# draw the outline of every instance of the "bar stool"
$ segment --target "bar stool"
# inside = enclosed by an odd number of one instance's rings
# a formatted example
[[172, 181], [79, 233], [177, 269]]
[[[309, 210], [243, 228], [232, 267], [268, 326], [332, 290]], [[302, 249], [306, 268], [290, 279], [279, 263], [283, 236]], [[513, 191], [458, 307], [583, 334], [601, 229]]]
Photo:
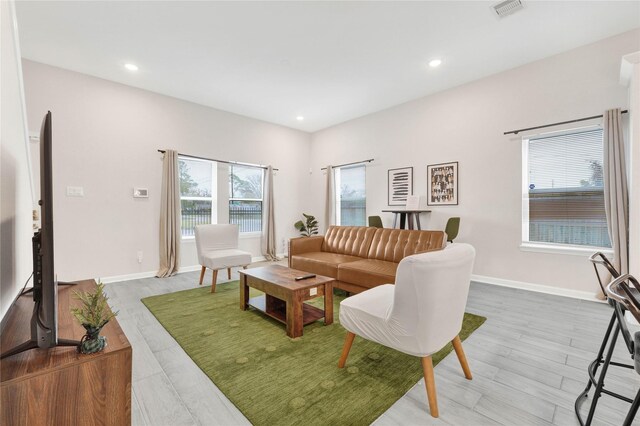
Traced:
[[[636, 332], [632, 338], [624, 319], [624, 313], [625, 309], [640, 324], [640, 284], [637, 279], [629, 274], [625, 274], [612, 281], [607, 287], [607, 295], [619, 304], [618, 314], [623, 316], [617, 319], [621, 322], [620, 327], [625, 342], [629, 350], [631, 358], [635, 361], [633, 367], [636, 373], [640, 375], [640, 332]], [[625, 397], [620, 398], [632, 404], [623, 423], [623, 426], [630, 426], [634, 420], [640, 406], [640, 389], [633, 400]]]
[[[604, 388], [604, 380], [609, 367], [633, 368], [635, 366], [611, 361], [618, 336], [622, 332], [624, 340], [633, 359], [633, 345], [624, 315], [625, 309], [617, 299], [611, 296], [609, 289], [610, 285], [605, 288], [602, 278], [598, 269], [598, 265], [603, 266], [614, 280], [612, 284], [620, 279], [620, 274], [610, 262], [601, 252], [593, 254], [589, 259], [593, 264], [600, 287], [608, 298], [608, 303], [614, 310], [596, 358], [590, 364], [588, 368], [589, 379], [584, 390], [577, 398], [574, 407], [580, 426], [591, 425], [595, 412], [598, 400], [602, 394], [608, 395], [632, 403], [632, 410], [635, 403], [631, 399]], [[595, 389], [593, 397], [586, 421], [584, 421], [580, 413], [581, 406], [587, 397], [592, 385]], [[597, 370], [602, 367], [600, 374], [596, 379]], [[635, 411], [630, 420], [635, 416]]]

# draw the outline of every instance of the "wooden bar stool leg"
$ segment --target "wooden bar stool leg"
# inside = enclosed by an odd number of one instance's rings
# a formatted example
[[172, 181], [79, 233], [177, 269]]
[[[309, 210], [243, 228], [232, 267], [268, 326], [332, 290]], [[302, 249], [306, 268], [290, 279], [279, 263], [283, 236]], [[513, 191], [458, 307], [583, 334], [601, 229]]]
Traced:
[[465, 376], [468, 380], [472, 380], [472, 375], [464, 352], [460, 338], [457, 335], [452, 341], [453, 346], [462, 368]]
[[199, 280], [199, 285], [202, 285], [204, 276], [205, 275], [206, 267], [204, 266], [202, 266], [201, 272]]
[[432, 360], [431, 356], [421, 358], [422, 365], [429, 407], [431, 415], [435, 418], [439, 417], [439, 413], [437, 403], [437, 399], [433, 366]]
[[344, 367], [349, 354], [350, 349], [353, 343], [355, 336], [355, 334], [351, 332], [348, 332], [346, 336], [341, 356], [339, 360], [338, 366], [339, 368], [343, 368]]
[[211, 293], [215, 293], [216, 287], [218, 270], [213, 270], [212, 284], [211, 287]]

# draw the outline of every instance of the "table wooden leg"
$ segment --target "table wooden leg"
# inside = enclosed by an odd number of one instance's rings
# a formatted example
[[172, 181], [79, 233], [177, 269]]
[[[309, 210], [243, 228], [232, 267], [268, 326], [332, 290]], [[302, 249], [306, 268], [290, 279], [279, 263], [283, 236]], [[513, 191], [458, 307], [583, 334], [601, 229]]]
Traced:
[[420, 230], [421, 230], [421, 225], [420, 220], [419, 213], [415, 213], [416, 222], [417, 228], [415, 229]]
[[400, 213], [400, 229], [405, 229], [406, 217], [407, 216], [406, 213]]
[[398, 215], [399, 215], [398, 213], [394, 213], [393, 226], [391, 226], [395, 229], [397, 227]]
[[294, 294], [286, 300], [286, 332], [289, 337], [294, 338], [301, 337], [303, 334], [303, 310], [302, 301], [297, 294]]
[[408, 229], [413, 230], [414, 228], [413, 224], [414, 222], [414, 213], [409, 213], [407, 214], [408, 218]]
[[246, 275], [241, 273], [240, 276], [240, 286], [239, 284], [240, 292], [240, 309], [244, 311], [245, 310], [247, 310], [249, 297], [249, 288], [247, 284], [247, 277]]
[[329, 325], [333, 323], [333, 286], [331, 282], [325, 284], [324, 293], [324, 324]]

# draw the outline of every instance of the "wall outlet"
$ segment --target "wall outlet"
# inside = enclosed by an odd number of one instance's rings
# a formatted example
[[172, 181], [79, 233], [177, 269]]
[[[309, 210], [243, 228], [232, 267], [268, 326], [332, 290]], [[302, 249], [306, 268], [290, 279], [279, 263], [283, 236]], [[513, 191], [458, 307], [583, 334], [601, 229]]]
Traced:
[[314, 296], [317, 295], [318, 289], [316, 288], [311, 288], [310, 291], [310, 296]]
[[143, 261], [143, 251], [141, 250], [139, 251], [137, 251], [137, 257], [138, 263], [142, 263]]

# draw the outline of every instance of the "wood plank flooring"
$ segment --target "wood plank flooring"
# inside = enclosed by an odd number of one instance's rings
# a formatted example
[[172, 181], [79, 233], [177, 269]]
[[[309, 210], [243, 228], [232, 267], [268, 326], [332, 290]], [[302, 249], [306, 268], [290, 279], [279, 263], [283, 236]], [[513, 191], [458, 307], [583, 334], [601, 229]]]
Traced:
[[[473, 381], [467, 381], [453, 352], [434, 368], [441, 418], [433, 419], [428, 413], [424, 382], [420, 381], [376, 421], [375, 425], [578, 425], [573, 409], [574, 400], [587, 382], [586, 366], [595, 356], [611, 314], [610, 308], [605, 304], [584, 301], [476, 283], [472, 283], [467, 311], [487, 317], [485, 324], [468, 338], [463, 344], [474, 377]], [[191, 272], [164, 279], [149, 278], [109, 284], [105, 286], [113, 308], [120, 310], [118, 320], [133, 346], [132, 424], [137, 425], [160, 426], [193, 425], [244, 425], [250, 423], [201, 371], [139, 300], [144, 297], [198, 287], [198, 272]], [[594, 425], [620, 425], [629, 407], [627, 403], [603, 395], [598, 404]], [[633, 397], [640, 384], [640, 376], [631, 370], [610, 369], [606, 387]], [[630, 359], [620, 338], [615, 356], [618, 361], [629, 363]], [[231, 279], [239, 279], [235, 269]]]

